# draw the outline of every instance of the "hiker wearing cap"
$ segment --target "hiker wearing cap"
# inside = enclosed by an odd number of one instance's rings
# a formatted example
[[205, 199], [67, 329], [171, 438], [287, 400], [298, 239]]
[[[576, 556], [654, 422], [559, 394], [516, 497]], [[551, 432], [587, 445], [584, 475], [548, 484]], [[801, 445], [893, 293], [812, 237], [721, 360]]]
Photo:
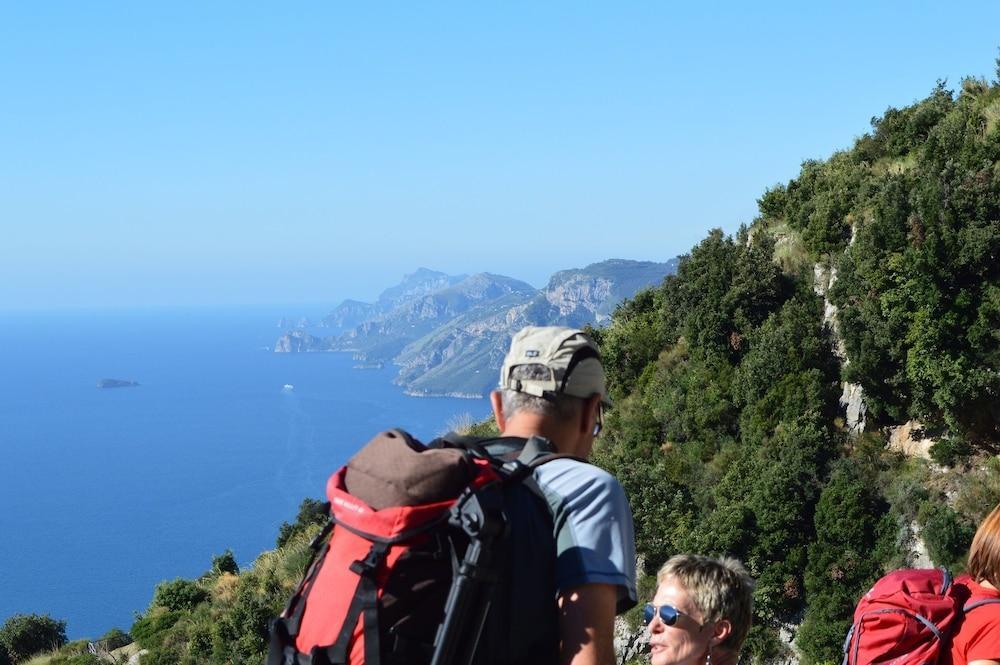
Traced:
[[615, 615], [636, 604], [634, 533], [630, 509], [620, 484], [608, 473], [585, 462], [602, 427], [603, 408], [611, 403], [606, 396], [605, 377], [597, 347], [583, 331], [559, 327], [527, 327], [515, 334], [501, 370], [499, 389], [491, 394], [492, 409], [503, 438], [512, 444], [538, 448], [538, 454], [557, 452], [578, 458], [556, 459], [534, 469], [534, 478], [551, 509], [555, 547], [553, 567], [559, 662], [577, 665], [613, 663], [613, 628]]

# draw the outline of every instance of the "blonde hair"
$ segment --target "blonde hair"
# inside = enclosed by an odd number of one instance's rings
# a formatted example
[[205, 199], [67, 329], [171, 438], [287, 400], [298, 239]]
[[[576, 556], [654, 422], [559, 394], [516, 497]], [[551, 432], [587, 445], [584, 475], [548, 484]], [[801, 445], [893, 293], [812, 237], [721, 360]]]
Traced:
[[994, 586], [1000, 587], [1000, 506], [998, 504], [979, 526], [973, 539], [969, 554], [967, 573], [977, 582], [987, 581]]
[[672, 556], [660, 569], [657, 575], [657, 582], [661, 583], [668, 577], [675, 578], [682, 585], [696, 607], [702, 613], [704, 624], [725, 619], [731, 623], [731, 632], [719, 646], [737, 654], [745, 639], [750, 627], [755, 583], [739, 560], [729, 557], [718, 558], [689, 554]]

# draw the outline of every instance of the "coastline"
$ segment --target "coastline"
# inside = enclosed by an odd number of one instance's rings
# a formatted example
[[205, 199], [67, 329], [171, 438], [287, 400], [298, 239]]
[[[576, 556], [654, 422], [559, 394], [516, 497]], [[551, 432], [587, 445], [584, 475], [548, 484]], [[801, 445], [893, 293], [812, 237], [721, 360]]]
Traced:
[[471, 393], [458, 391], [444, 392], [440, 392], [422, 391], [410, 389], [404, 389], [403, 394], [410, 397], [425, 398], [451, 398], [475, 400], [483, 399], [487, 396], [479, 393]]

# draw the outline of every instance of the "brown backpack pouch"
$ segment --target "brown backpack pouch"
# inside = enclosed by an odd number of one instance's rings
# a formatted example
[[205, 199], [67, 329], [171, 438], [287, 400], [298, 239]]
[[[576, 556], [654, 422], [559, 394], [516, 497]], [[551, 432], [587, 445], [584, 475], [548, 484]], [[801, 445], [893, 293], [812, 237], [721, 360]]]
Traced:
[[473, 470], [465, 452], [456, 448], [428, 448], [400, 429], [379, 433], [348, 461], [344, 481], [347, 491], [377, 511], [387, 507], [420, 505], [453, 499], [468, 485], [473, 475]]

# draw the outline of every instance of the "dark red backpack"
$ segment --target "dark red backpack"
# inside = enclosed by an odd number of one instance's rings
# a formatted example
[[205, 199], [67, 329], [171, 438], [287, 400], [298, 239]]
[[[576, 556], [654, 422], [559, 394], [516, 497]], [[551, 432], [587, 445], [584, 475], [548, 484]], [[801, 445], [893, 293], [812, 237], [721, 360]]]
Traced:
[[512, 487], [532, 485], [531, 470], [541, 464], [564, 455], [540, 454], [514, 459], [493, 456], [482, 443], [437, 441], [428, 448], [399, 429], [377, 435], [329, 480], [327, 487], [332, 520], [313, 542], [314, 556], [299, 587], [278, 619], [272, 622], [267, 665], [370, 665], [471, 663], [474, 658], [504, 562], [499, 560], [510, 528], [505, 500]]
[[950, 571], [942, 569], [905, 569], [892, 572], [883, 577], [865, 594], [856, 607], [853, 624], [845, 640], [843, 665], [891, 664], [896, 665], [932, 665], [939, 662], [940, 655], [950, 647], [950, 638], [964, 613], [985, 604], [1000, 602], [1000, 599], [981, 600], [962, 606], [967, 596], [953, 582]]

